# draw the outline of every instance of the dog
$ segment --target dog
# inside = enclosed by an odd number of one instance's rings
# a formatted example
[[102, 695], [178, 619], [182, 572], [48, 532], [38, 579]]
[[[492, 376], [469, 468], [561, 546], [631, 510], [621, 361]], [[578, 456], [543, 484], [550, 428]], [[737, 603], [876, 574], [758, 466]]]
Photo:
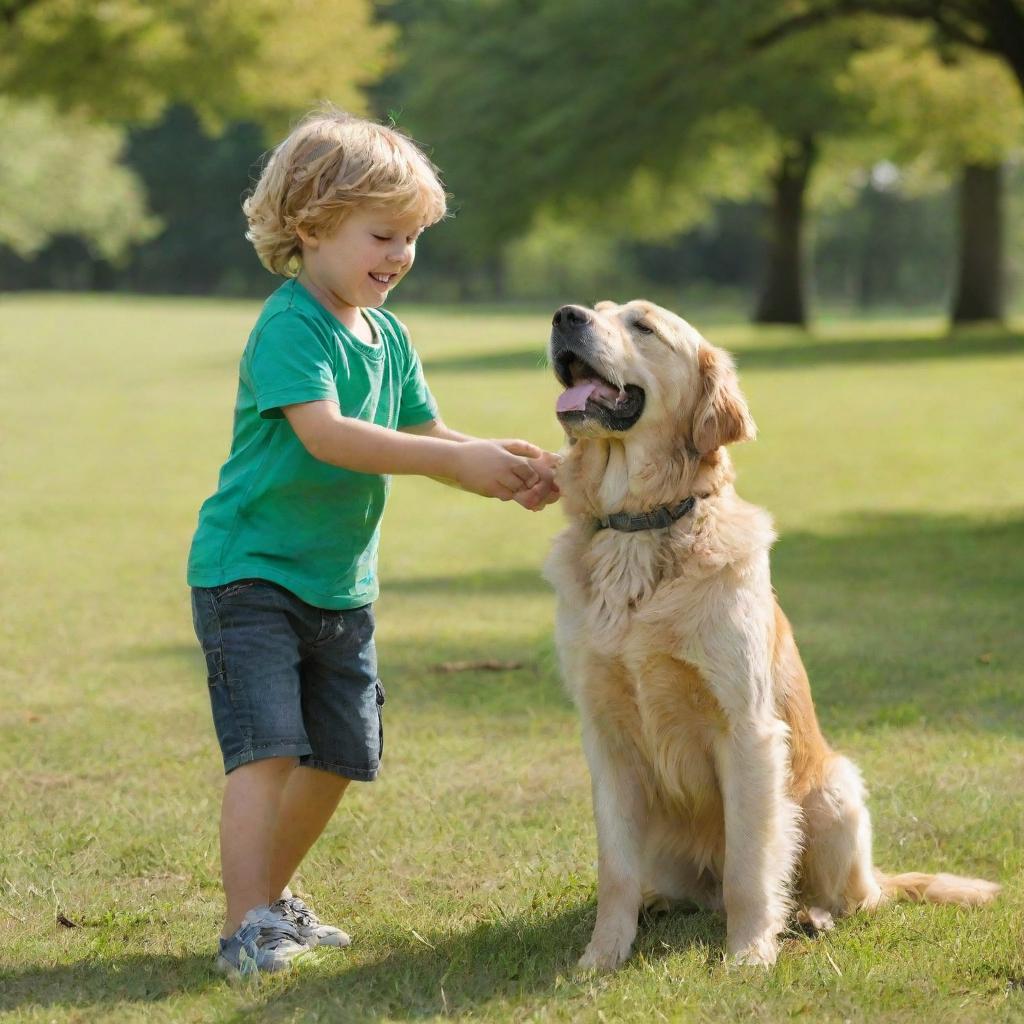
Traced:
[[544, 572], [556, 591], [556, 642], [564, 681], [580, 713], [598, 837], [598, 906], [593, 935], [580, 961], [581, 968], [614, 969], [630, 955], [641, 910], [683, 901], [726, 913], [728, 961], [770, 967], [791, 914], [813, 929], [827, 930], [842, 913], [875, 909], [894, 897], [971, 906], [989, 903], [1000, 889], [995, 883], [945, 874], [885, 875], [873, 867], [871, 825], [861, 776], [852, 761], [830, 749], [819, 728], [804, 665], [770, 582], [769, 550], [776, 537], [769, 514], [737, 496], [727, 445], [755, 439], [756, 430], [730, 357], [679, 316], [642, 299], [623, 304], [565, 305], [553, 315], [549, 361], [563, 389], [556, 412], [569, 440], [556, 479], [570, 525], [556, 538]]

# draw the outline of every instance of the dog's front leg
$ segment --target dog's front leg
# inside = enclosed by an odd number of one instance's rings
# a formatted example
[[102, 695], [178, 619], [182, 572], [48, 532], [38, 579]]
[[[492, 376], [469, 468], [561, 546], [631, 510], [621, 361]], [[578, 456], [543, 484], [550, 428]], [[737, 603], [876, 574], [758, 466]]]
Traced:
[[767, 966], [774, 964], [778, 949], [776, 936], [784, 927], [790, 908], [790, 888], [799, 850], [798, 810], [787, 794], [788, 762], [787, 729], [777, 718], [759, 722], [730, 723], [730, 729], [715, 743], [715, 760], [723, 798], [725, 822], [725, 851], [723, 893], [727, 919], [727, 950], [734, 962]]
[[620, 965], [629, 955], [636, 935], [642, 899], [641, 884], [641, 844], [646, 831], [647, 808], [644, 794], [631, 758], [612, 747], [597, 725], [585, 721], [583, 733], [584, 746], [591, 774], [593, 802], [598, 840], [598, 904], [597, 919], [591, 940], [579, 963], [582, 968], [612, 969]]

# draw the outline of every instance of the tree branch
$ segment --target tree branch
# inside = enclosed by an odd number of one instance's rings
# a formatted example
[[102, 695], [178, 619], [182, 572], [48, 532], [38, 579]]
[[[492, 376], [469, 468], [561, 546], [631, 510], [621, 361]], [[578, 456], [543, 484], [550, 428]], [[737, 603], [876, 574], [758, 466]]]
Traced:
[[29, 8], [38, 4], [41, 0], [6, 0], [0, 9], [0, 17], [8, 27], [13, 27], [20, 15]]
[[870, 14], [932, 23], [951, 40], [978, 49], [994, 52], [1002, 52], [991, 26], [977, 17], [977, 9], [962, 8], [960, 12], [967, 23], [983, 30], [980, 36], [971, 34], [964, 25], [950, 20], [941, 2], [903, 0], [835, 0], [835, 2], [807, 10], [781, 21], [751, 38], [750, 45], [755, 51], [765, 49], [791, 36], [836, 19], [862, 14]]

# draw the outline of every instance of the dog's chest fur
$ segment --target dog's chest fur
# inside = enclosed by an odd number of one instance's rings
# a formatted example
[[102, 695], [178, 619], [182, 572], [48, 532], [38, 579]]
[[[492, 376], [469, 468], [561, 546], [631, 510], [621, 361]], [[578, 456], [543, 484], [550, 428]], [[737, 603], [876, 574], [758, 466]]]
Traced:
[[558, 626], [560, 651], [573, 653], [564, 673], [569, 690], [585, 716], [600, 719], [631, 747], [644, 769], [640, 773], [650, 801], [690, 820], [694, 827], [688, 834], [701, 846], [688, 851], [698, 863], [713, 864], [721, 852], [721, 804], [710, 748], [726, 724], [726, 716], [700, 671], [699, 622], [722, 613], [722, 594], [732, 594], [745, 565], [772, 542], [770, 520], [729, 493], [699, 503], [694, 514], [670, 529], [622, 533], [610, 529], [594, 532], [585, 519], [578, 520], [557, 538], [545, 571], [559, 594]]

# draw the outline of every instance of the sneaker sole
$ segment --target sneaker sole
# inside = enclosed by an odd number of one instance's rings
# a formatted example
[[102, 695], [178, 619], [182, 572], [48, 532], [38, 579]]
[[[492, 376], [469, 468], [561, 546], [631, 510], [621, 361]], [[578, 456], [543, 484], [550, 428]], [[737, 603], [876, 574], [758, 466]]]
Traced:
[[293, 969], [294, 961], [310, 951], [310, 946], [286, 960], [277, 961], [276, 963], [252, 970], [250, 973], [244, 973], [219, 953], [214, 960], [214, 969], [219, 973], [234, 981], [242, 981], [248, 978], [257, 978], [261, 975], [287, 972]]

